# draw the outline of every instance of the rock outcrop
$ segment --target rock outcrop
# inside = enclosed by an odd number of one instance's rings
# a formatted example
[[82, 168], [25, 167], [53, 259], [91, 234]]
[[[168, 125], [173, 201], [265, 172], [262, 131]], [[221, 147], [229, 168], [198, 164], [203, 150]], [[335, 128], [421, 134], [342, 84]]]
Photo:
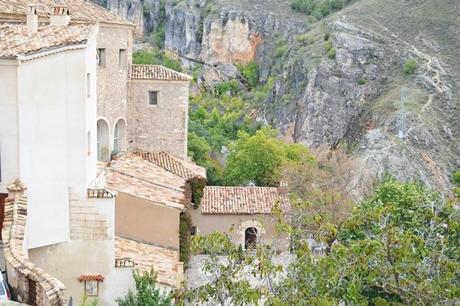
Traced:
[[[167, 0], [165, 4], [165, 47], [182, 57], [185, 63], [201, 62], [212, 68], [205, 68], [204, 84], [215, 82], [221, 74], [226, 79], [227, 73], [221, 73], [219, 66], [231, 71], [228, 65], [253, 61], [259, 65], [260, 82], [264, 83], [269, 77], [276, 80], [270, 96], [259, 108], [259, 117], [282, 131], [286, 137], [312, 147], [327, 144], [332, 148], [345, 147], [361, 160], [360, 184], [388, 173], [402, 180], [419, 180], [431, 187], [448, 192], [451, 187], [450, 174], [460, 166], [460, 123], [459, 119], [460, 45], [458, 38], [460, 23], [457, 13], [460, 9], [460, 2], [453, 0], [421, 0], [416, 2], [408, 0], [361, 0], [319, 23], [304, 15], [295, 13], [289, 7], [289, 1], [261, 0], [243, 0], [183, 1]], [[130, 0], [131, 6], [126, 7], [127, 0], [108, 0], [108, 7], [115, 11], [112, 1], [124, 9], [117, 12], [132, 19], [142, 14], [135, 13], [137, 0]], [[160, 0], [144, 0], [143, 5], [150, 3], [156, 8], [146, 11], [154, 21], [161, 8]], [[413, 74], [404, 74], [403, 65], [410, 58], [415, 59], [418, 67]], [[156, 28], [153, 22], [146, 28], [144, 19], [144, 33]], [[325, 44], [334, 51], [327, 55]]]

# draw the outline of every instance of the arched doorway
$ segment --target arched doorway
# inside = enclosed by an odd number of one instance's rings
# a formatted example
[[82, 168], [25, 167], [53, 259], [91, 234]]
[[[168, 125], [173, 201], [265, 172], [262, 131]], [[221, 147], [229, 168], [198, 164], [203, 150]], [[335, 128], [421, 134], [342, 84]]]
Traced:
[[250, 227], [245, 230], [245, 249], [254, 249], [256, 248], [257, 240], [257, 229], [254, 227]]
[[100, 118], [97, 122], [97, 154], [98, 160], [103, 161], [109, 161], [110, 159], [109, 138], [109, 127], [106, 121]]
[[126, 140], [126, 124], [125, 120], [121, 118], [116, 123], [114, 127], [113, 144], [113, 154], [115, 155], [126, 149], [126, 144], [125, 146]]

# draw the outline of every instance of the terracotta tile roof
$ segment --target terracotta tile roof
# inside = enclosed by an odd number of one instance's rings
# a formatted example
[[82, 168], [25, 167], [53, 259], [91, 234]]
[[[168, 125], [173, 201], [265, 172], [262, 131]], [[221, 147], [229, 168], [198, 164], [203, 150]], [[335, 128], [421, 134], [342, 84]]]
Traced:
[[212, 186], [205, 187], [201, 203], [201, 212], [204, 214], [270, 214], [275, 205], [278, 203], [285, 213], [290, 210], [290, 203], [286, 192], [273, 187], [234, 187]]
[[80, 282], [85, 281], [101, 281], [101, 283], [105, 279], [103, 275], [99, 274], [83, 274], [79, 276], [78, 279]]
[[53, 7], [57, 4], [61, 6], [67, 6], [71, 18], [70, 23], [95, 23], [100, 22], [102, 23], [135, 26], [131, 22], [90, 1], [82, 0], [61, 0], [58, 2], [55, 0], [0, 0], [0, 20], [25, 21], [28, 6], [32, 3], [37, 6], [37, 14], [42, 18], [48, 18], [52, 13]]
[[115, 236], [115, 259], [124, 259], [124, 260], [128, 258], [135, 263], [135, 268], [142, 272], [149, 271], [153, 268], [157, 275], [157, 279], [159, 283], [174, 287], [176, 286], [176, 279], [177, 269], [176, 267], [179, 259], [177, 251], [167, 249], [125, 238], [119, 236]]
[[17, 57], [23, 55], [28, 55], [35, 52], [44, 51], [71, 45], [84, 44], [96, 29], [95, 26], [89, 25], [72, 25], [64, 27], [52, 26], [47, 26], [39, 28], [37, 32], [32, 34], [28, 35], [26, 25], [21, 24], [21, 25], [4, 24], [0, 26], [0, 57]]
[[189, 81], [193, 78], [187, 75], [173, 70], [160, 65], [133, 65], [130, 67], [129, 78], [135, 80], [156, 80], [177, 81]]
[[135, 154], [149, 161], [166, 170], [187, 180], [196, 179], [206, 179], [206, 171], [204, 168], [182, 160], [180, 160], [165, 152], [135, 152]]
[[162, 204], [181, 209], [186, 202], [184, 187], [186, 183], [185, 179], [181, 178], [166, 170], [132, 153], [125, 153], [117, 156], [117, 159], [113, 161], [107, 166], [106, 183], [109, 190], [126, 193], [135, 196], [143, 198], [153, 202]]

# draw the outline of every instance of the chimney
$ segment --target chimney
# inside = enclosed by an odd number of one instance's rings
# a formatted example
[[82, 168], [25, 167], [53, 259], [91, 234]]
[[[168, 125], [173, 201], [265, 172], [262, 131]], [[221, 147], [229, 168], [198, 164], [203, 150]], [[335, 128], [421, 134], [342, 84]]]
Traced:
[[28, 6], [27, 19], [27, 28], [28, 34], [36, 33], [38, 29], [38, 20], [37, 9], [34, 5], [30, 5]]
[[53, 10], [52, 14], [50, 18], [50, 25], [53, 26], [66, 26], [70, 23], [70, 18], [69, 11], [67, 7], [63, 5], [58, 5], [53, 7]]

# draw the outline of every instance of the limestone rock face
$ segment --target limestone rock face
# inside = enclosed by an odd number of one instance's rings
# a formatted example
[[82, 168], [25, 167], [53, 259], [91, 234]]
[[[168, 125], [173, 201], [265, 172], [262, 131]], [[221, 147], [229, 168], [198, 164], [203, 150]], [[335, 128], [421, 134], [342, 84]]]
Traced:
[[[460, 44], [458, 37], [460, 21], [456, 12], [460, 11], [460, 2], [453, 0], [421, 0], [416, 2], [396, 0], [362, 0], [319, 22], [290, 10], [289, 0], [167, 0], [164, 5], [165, 48], [179, 55], [185, 64], [196, 62], [206, 64], [198, 82], [211, 87], [220, 80], [228, 80], [234, 76], [234, 64], [254, 61], [258, 64], [261, 84], [271, 78], [275, 80], [271, 93], [258, 110], [258, 117], [280, 129], [285, 138], [313, 147], [326, 145], [332, 148], [347, 147], [360, 162], [356, 188], [387, 173], [403, 180], [418, 180], [432, 187], [447, 191], [451, 189], [450, 174], [460, 167], [460, 94]], [[144, 35], [157, 29], [161, 8], [160, 0], [131, 0], [107, 0], [107, 7], [142, 26]], [[403, 73], [403, 65], [410, 58], [415, 59], [418, 67], [413, 75]], [[328, 56], [326, 47], [334, 49]]]

